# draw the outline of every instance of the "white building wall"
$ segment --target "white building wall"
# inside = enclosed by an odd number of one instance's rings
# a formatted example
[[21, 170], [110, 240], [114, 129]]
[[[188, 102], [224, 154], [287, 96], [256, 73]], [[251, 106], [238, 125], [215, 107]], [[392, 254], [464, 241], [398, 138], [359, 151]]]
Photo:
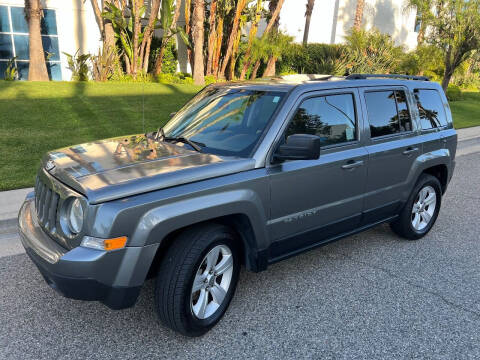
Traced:
[[[51, 9], [56, 11], [57, 30], [59, 43], [60, 59], [62, 67], [62, 80], [71, 80], [71, 74], [67, 64], [67, 59], [63, 52], [74, 54], [78, 49], [80, 54], [87, 53], [96, 54], [101, 44], [101, 38], [90, 1], [78, 0], [42, 0], [43, 7], [47, 9]], [[24, 7], [24, 0], [0, 0], [0, 5], [7, 5], [11, 6]]]
[[[414, 10], [405, 11], [407, 0], [366, 0], [363, 18], [363, 27], [368, 30], [374, 27], [382, 32], [391, 35], [397, 45], [403, 45], [408, 50], [415, 48], [417, 41], [417, 34], [414, 30], [416, 13]], [[353, 26], [357, 0], [316, 0], [314, 6], [311, 19], [308, 43], [327, 43], [332, 44], [344, 42], [345, 37]], [[285, 0], [284, 4], [280, 13], [280, 29], [289, 35], [294, 37], [294, 42], [302, 43], [305, 23], [305, 15], [307, 0]], [[265, 26], [261, 26], [258, 33], [261, 34]]]

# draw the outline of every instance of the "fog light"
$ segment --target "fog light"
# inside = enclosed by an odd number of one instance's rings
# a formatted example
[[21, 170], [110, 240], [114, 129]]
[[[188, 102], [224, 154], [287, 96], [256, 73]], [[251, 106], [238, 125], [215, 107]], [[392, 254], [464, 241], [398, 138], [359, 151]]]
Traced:
[[89, 236], [85, 236], [82, 240], [81, 245], [83, 247], [95, 249], [99, 250], [108, 251], [124, 248], [127, 241], [127, 237], [125, 236], [115, 238], [105, 239], [98, 238]]

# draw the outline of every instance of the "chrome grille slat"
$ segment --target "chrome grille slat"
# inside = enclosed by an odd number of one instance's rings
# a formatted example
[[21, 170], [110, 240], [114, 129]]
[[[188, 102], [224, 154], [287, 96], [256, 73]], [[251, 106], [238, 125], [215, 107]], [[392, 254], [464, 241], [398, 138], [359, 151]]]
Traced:
[[53, 232], [55, 228], [56, 224], [56, 218], [59, 196], [56, 192], [52, 192], [51, 203], [50, 202], [49, 214], [48, 218], [49, 230]]
[[48, 218], [49, 208], [50, 204], [51, 196], [52, 191], [48, 188], [46, 188], [46, 193], [45, 198], [43, 203], [42, 220], [41, 218], [42, 223], [46, 226], [48, 226], [48, 222], [47, 224]]
[[35, 188], [35, 203], [38, 221], [46, 230], [52, 233], [56, 233], [56, 224], [57, 212], [60, 200], [60, 195], [48, 185], [43, 182], [38, 176], [37, 178]]

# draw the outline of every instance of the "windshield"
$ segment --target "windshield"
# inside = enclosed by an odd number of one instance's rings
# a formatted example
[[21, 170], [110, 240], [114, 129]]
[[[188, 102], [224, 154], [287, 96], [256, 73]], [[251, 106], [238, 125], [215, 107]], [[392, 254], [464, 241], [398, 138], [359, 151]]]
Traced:
[[202, 145], [202, 151], [219, 155], [227, 155], [245, 157], [249, 156], [264, 132], [273, 114], [278, 107], [285, 94], [284, 92], [263, 91], [218, 87], [220, 88], [208, 88], [202, 91], [184, 106], [166, 125], [163, 129], [166, 137], [171, 138], [183, 137]]

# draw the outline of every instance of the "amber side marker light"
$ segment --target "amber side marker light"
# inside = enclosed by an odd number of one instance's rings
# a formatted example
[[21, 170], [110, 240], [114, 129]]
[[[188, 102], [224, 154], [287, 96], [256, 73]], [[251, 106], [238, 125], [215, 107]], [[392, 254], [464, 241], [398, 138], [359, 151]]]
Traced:
[[81, 244], [82, 247], [90, 248], [99, 250], [108, 251], [124, 248], [127, 242], [127, 237], [125, 236], [107, 239], [96, 238], [89, 236], [85, 236], [82, 241]]

